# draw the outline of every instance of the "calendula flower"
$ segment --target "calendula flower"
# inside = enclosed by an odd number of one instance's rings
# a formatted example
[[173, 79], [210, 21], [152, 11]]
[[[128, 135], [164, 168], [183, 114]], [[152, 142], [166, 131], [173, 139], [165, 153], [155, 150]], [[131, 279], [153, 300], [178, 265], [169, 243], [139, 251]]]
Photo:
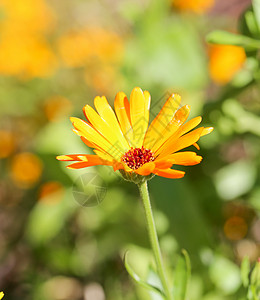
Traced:
[[195, 1], [191, 0], [174, 0], [173, 3], [174, 6], [181, 11], [191, 11], [195, 13], [202, 14], [209, 10], [214, 4], [215, 1], [213, 0], [199, 0]]
[[202, 157], [191, 151], [178, 152], [181, 150], [192, 145], [198, 146], [196, 143], [200, 137], [209, 133], [214, 129], [211, 127], [202, 127], [192, 130], [201, 122], [202, 118], [197, 117], [185, 123], [189, 115], [190, 109], [190, 105], [185, 105], [179, 108], [181, 97], [176, 94], [172, 94], [168, 99], [159, 113], [149, 126], [149, 110], [151, 97], [148, 91], [143, 91], [137, 87], [131, 93], [129, 102], [126, 96], [123, 92], [119, 92], [116, 96], [114, 104], [115, 113], [104, 96], [95, 98], [94, 103], [97, 113], [91, 106], [87, 105], [83, 108], [87, 121], [72, 117], [71, 121], [74, 127], [73, 131], [80, 136], [83, 142], [90, 147], [94, 148], [95, 155], [77, 154], [57, 156], [57, 159], [63, 161], [74, 161], [76, 162], [66, 167], [73, 169], [78, 169], [96, 165], [108, 165], [113, 167], [115, 171], [119, 169], [125, 178], [135, 182], [139, 182], [140, 178], [155, 175], [171, 178], [182, 178], [186, 172], [170, 168], [174, 165], [194, 165], [200, 163]]
[[0, 300], [4, 297], [4, 293], [2, 292], [0, 292]]
[[23, 152], [18, 154], [17, 154], [13, 157], [11, 162], [10, 169], [11, 176], [14, 181], [16, 185], [22, 188], [29, 188], [36, 184], [39, 180], [42, 174], [43, 167], [42, 162], [35, 154], [28, 152]]
[[211, 45], [209, 49], [209, 69], [211, 78], [218, 84], [225, 84], [231, 80], [234, 76], [242, 67], [246, 59], [245, 51], [242, 47], [230, 45]]

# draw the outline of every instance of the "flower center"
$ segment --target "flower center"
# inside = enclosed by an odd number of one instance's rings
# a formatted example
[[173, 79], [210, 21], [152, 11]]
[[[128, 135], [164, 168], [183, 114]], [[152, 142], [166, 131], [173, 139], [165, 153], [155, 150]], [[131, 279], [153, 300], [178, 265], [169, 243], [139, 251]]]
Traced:
[[144, 164], [154, 160], [155, 159], [151, 150], [149, 149], [145, 149], [144, 147], [140, 148], [135, 148], [131, 147], [131, 149], [124, 154], [122, 158], [122, 161], [129, 167], [134, 170], [138, 169], [139, 168]]

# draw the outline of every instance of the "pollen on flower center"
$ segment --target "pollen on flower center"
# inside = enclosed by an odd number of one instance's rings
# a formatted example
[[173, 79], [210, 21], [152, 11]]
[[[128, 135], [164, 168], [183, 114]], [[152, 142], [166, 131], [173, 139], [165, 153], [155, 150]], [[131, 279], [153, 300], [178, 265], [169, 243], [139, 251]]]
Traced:
[[129, 167], [134, 170], [138, 169], [139, 168], [144, 164], [155, 160], [154, 156], [151, 150], [149, 149], [145, 149], [144, 147], [140, 148], [135, 148], [131, 147], [131, 149], [124, 154], [122, 158], [122, 161]]

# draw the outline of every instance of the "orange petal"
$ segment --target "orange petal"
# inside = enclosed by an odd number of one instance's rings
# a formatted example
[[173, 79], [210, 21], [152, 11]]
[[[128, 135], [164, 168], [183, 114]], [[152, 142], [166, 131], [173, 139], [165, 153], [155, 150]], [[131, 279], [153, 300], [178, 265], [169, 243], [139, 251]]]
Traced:
[[147, 163], [143, 165], [139, 168], [133, 171], [136, 173], [140, 175], [146, 176], [152, 173], [155, 167], [155, 163], [154, 162], [151, 162]]
[[95, 148], [98, 146], [96, 145], [93, 143], [92, 143], [85, 138], [86, 137], [80, 136], [81, 139], [88, 147]]
[[195, 152], [187, 151], [183, 151], [185, 152], [180, 152], [172, 154], [168, 156], [169, 158], [173, 163], [173, 164], [180, 165], [188, 166], [195, 165], [200, 163], [202, 159], [202, 157], [197, 155]]
[[174, 164], [173, 163], [172, 161], [167, 159], [167, 157], [162, 159], [157, 159], [154, 161], [157, 169], [165, 169], [172, 168], [170, 167]]
[[159, 176], [165, 177], [168, 178], [182, 178], [185, 174], [185, 172], [177, 170], [169, 169], [159, 170], [161, 169], [156, 169], [152, 172], [155, 174]]
[[133, 130], [133, 142], [132, 140], [133, 147], [139, 148], [142, 147], [144, 141], [144, 137], [148, 126], [149, 118], [150, 97], [149, 96], [147, 91], [144, 96], [144, 94], [142, 90], [137, 87], [132, 90], [130, 97], [130, 112], [131, 122]]
[[194, 143], [193, 146], [198, 150], [200, 150], [200, 148], [198, 144], [196, 143]]
[[[84, 155], [86, 157], [87, 161], [81, 161], [67, 166], [67, 168], [74, 169], [76, 169], [88, 167], [98, 165], [111, 165], [111, 162], [101, 159], [99, 156], [95, 155]], [[76, 157], [80, 158], [82, 155]], [[72, 157], [74, 156], [72, 155], [68, 155]], [[75, 158], [74, 160], [76, 160]]]
[[117, 161], [115, 162], [114, 162], [113, 166], [113, 170], [116, 171], [121, 169], [125, 169], [125, 166], [121, 163]]
[[144, 140], [144, 144], [143, 144], [145, 148], [150, 149], [154, 146], [155, 142], [159, 139], [162, 138], [162, 133], [163, 131], [172, 119], [174, 116], [180, 104], [181, 98], [178, 94], [172, 94], [167, 100], [158, 114], [152, 122], [149, 127]]
[[160, 149], [159, 156], [161, 158], [168, 155], [173, 153], [190, 146], [198, 141], [204, 128], [202, 127], [197, 129], [196, 129], [187, 134], [182, 136], [176, 140], [175, 139], [171, 140], [171, 139], [166, 142]]
[[79, 162], [71, 164], [67, 166], [66, 167], [66, 168], [71, 169], [79, 169], [87, 167], [88, 167], [90, 166], [86, 163], [88, 162]]

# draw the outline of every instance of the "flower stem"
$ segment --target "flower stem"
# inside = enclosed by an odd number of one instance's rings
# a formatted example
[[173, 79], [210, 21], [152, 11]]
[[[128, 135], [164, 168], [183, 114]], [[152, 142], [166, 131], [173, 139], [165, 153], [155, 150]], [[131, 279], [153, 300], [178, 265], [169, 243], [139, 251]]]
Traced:
[[148, 181], [145, 181], [138, 184], [139, 189], [145, 211], [146, 219], [147, 223], [147, 227], [152, 248], [157, 267], [158, 274], [160, 278], [164, 291], [167, 300], [171, 300], [173, 299], [169, 289], [167, 280], [163, 263], [162, 256], [160, 248], [157, 234], [154, 220], [148, 191], [147, 182]]

